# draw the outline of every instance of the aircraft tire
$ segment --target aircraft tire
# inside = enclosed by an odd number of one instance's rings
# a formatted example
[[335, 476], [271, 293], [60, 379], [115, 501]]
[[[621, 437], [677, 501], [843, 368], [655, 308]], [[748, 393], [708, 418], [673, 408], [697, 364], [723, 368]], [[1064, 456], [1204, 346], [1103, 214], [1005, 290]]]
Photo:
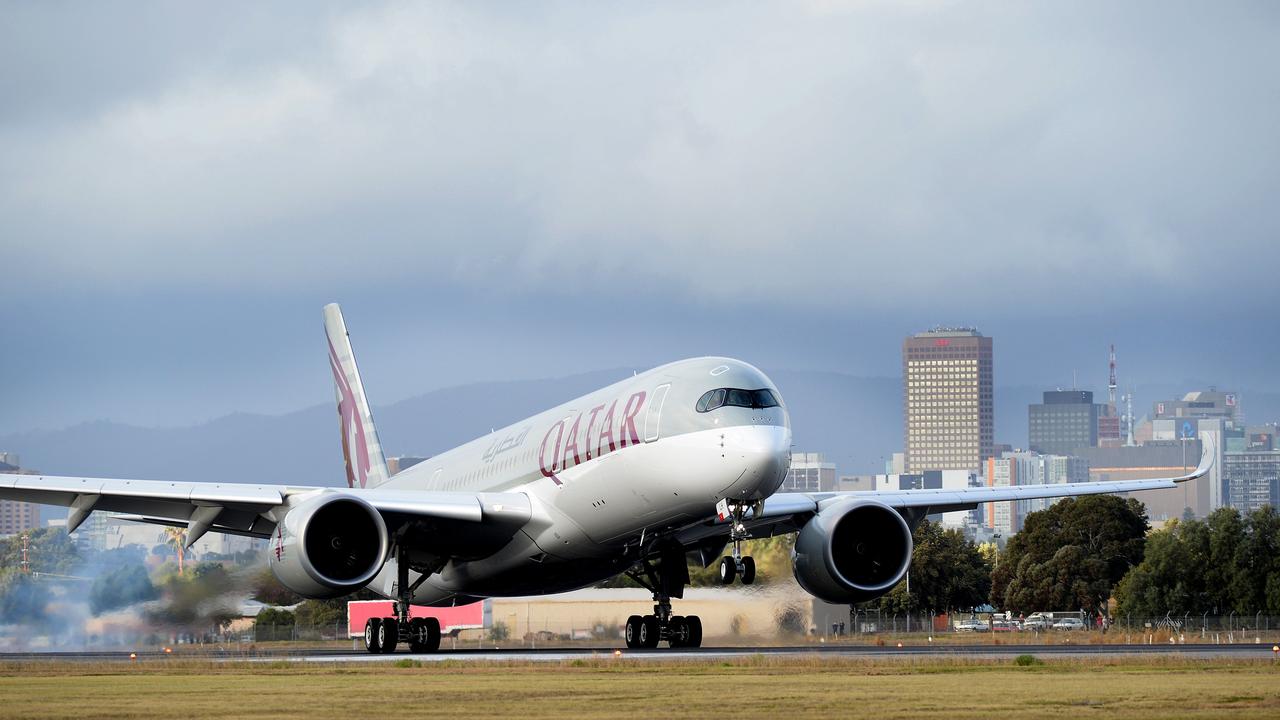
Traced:
[[380, 634], [381, 618], [368, 618], [364, 631], [364, 640], [366, 651], [372, 654], [376, 654], [381, 652], [381, 639]]
[[747, 585], [753, 584], [756, 574], [756, 567], [752, 557], [748, 556], [742, 558], [741, 579], [742, 584]]
[[689, 635], [688, 624], [683, 616], [672, 616], [668, 623], [668, 640], [670, 648], [678, 648], [687, 646]]
[[631, 615], [627, 620], [625, 625], [624, 638], [628, 648], [635, 648], [642, 647], [639, 640], [640, 632], [640, 626], [642, 622], [642, 618], [637, 615]]
[[438, 618], [415, 618], [411, 620], [409, 648], [412, 653], [435, 653], [439, 648], [441, 637], [441, 632]]
[[719, 578], [722, 585], [732, 585], [736, 574], [736, 565], [733, 558], [726, 556], [722, 558], [719, 569]]
[[684, 621], [688, 629], [688, 637], [682, 647], [696, 648], [701, 647], [703, 632], [700, 617], [696, 616], [687, 616]]
[[639, 636], [640, 647], [653, 648], [657, 647], [660, 637], [659, 627], [657, 618], [652, 615], [646, 615], [641, 620]]
[[426, 618], [427, 632], [427, 646], [424, 651], [433, 653], [438, 651], [441, 643], [442, 635], [442, 630], [438, 618]]
[[380, 627], [380, 645], [382, 654], [389, 654], [394, 653], [398, 642], [398, 621], [394, 618], [383, 618]]

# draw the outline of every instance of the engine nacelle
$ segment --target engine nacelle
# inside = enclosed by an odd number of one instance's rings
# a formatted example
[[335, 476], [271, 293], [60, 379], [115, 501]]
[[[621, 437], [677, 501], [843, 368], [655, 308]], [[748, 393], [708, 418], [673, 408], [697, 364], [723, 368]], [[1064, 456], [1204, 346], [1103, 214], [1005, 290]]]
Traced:
[[913, 548], [912, 532], [900, 514], [882, 503], [863, 500], [828, 507], [812, 518], [801, 530], [796, 540], [793, 558], [794, 575], [799, 584], [812, 595], [834, 604], [863, 602], [883, 595], [902, 579], [908, 570]]
[[388, 532], [381, 514], [365, 500], [351, 495], [326, 493], [305, 501], [290, 509], [272, 536], [268, 554], [270, 566], [276, 578], [292, 591], [309, 598], [331, 598], [347, 594], [365, 586], [376, 576], [386, 561], [389, 543]]

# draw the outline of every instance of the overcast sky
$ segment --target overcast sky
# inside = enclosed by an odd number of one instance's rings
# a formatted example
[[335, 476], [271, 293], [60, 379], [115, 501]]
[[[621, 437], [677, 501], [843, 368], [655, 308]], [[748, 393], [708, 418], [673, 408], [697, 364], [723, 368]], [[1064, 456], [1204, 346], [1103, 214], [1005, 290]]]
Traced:
[[0, 4], [0, 433], [105, 418], [150, 425], [191, 423], [234, 411], [283, 412], [331, 399], [319, 308], [341, 301], [374, 403], [473, 380], [556, 376], [602, 368], [645, 367], [692, 354], [730, 354], [769, 367], [897, 376], [902, 337], [937, 323], [972, 324], [996, 338], [998, 384], [1104, 384], [1107, 343], [1120, 346], [1122, 382], [1196, 382], [1277, 391], [1280, 241], [1280, 5], [1273, 3], [814, 2], [785, 4], [437, 3]]

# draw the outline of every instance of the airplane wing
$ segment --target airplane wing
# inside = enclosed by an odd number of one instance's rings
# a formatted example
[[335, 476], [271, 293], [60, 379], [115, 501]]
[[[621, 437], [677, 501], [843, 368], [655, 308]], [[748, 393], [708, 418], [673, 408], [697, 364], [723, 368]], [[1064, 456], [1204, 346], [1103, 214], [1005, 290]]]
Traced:
[[[743, 523], [758, 537], [798, 531], [813, 515], [830, 506], [860, 500], [871, 500], [896, 508], [910, 523], [931, 514], [972, 509], [983, 503], [1119, 493], [1174, 488], [1178, 485], [1207, 475], [1213, 466], [1216, 455], [1212, 441], [1206, 439], [1199, 465], [1191, 472], [1177, 477], [1135, 480], [952, 489], [934, 489], [800, 493], [777, 493], [765, 500], [760, 515], [750, 510]], [[681, 541], [694, 542], [728, 534], [729, 521], [716, 519], [680, 532]]]
[[13, 500], [69, 507], [67, 530], [72, 533], [93, 511], [109, 511], [123, 515], [124, 519], [187, 528], [188, 546], [207, 531], [268, 538], [291, 504], [325, 493], [354, 495], [368, 502], [382, 514], [390, 530], [407, 520], [420, 519], [474, 523], [493, 520], [509, 526], [523, 524], [532, 515], [528, 497], [519, 493], [469, 493], [396, 490], [387, 488], [363, 489], [229, 483], [171, 482], [137, 480], [0, 474], [0, 499]]

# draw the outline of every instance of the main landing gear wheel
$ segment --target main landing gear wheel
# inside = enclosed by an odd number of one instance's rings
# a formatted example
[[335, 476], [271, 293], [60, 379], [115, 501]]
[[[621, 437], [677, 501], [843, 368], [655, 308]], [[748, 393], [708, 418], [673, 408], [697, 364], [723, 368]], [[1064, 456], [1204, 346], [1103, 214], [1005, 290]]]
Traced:
[[755, 564], [753, 558], [749, 556], [746, 556], [741, 559], [740, 575], [741, 581], [744, 585], [749, 585], [753, 584], [755, 578], [756, 572]]
[[699, 616], [694, 615], [683, 618], [685, 627], [687, 628], [688, 636], [682, 643], [681, 647], [696, 648], [701, 646], [703, 633], [702, 628], [702, 624]]
[[394, 653], [399, 640], [399, 627], [398, 620], [394, 618], [384, 618], [379, 627], [379, 645], [383, 654], [389, 654]]
[[628, 648], [637, 648], [642, 647], [639, 640], [640, 632], [640, 626], [642, 623], [642, 618], [638, 615], [632, 615], [626, 621], [624, 637]]
[[441, 630], [438, 618], [413, 618], [410, 624], [409, 648], [412, 653], [430, 653], [438, 650], [441, 638]]
[[369, 618], [364, 629], [364, 641], [367, 652], [376, 654], [381, 652], [381, 638], [382, 640], [381, 628], [382, 618]]
[[661, 638], [661, 631], [657, 617], [652, 615], [645, 615], [639, 627], [638, 643], [640, 647], [651, 648], [656, 648]]
[[664, 628], [656, 615], [639, 616], [634, 614], [626, 620], [624, 637], [628, 648], [636, 649], [657, 647], [660, 641], [666, 639], [671, 648], [696, 648], [701, 646], [702, 638], [702, 624], [698, 616], [671, 616]]
[[681, 616], [672, 616], [668, 624], [668, 641], [671, 648], [687, 647], [689, 638], [689, 626], [685, 617]]

